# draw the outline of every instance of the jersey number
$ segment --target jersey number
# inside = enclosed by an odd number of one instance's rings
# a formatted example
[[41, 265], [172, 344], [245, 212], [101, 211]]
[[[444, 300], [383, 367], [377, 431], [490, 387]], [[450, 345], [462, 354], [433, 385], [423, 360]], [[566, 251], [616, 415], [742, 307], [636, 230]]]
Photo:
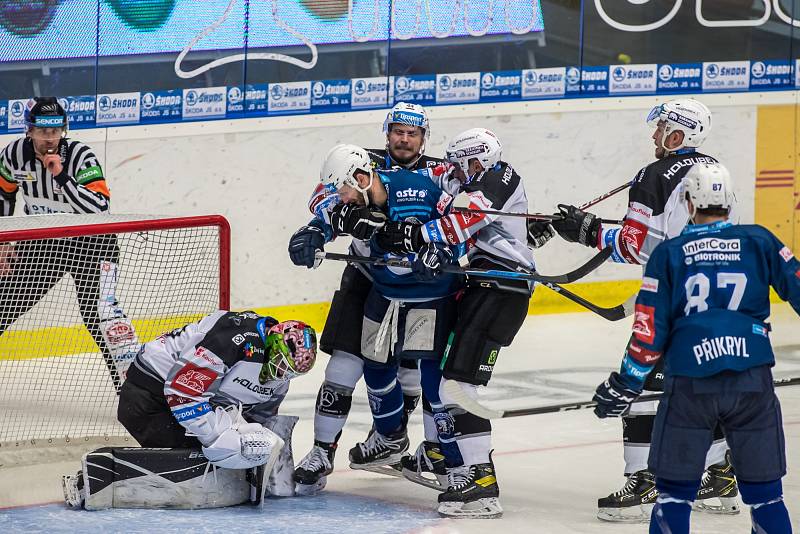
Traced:
[[[685, 283], [687, 303], [684, 309], [685, 315], [689, 315], [693, 309], [698, 313], [708, 310], [707, 298], [709, 297], [711, 285], [709, 278], [704, 273], [698, 273], [688, 278]], [[733, 284], [733, 290], [730, 301], [727, 306], [728, 310], [737, 310], [742, 300], [747, 282], [747, 276], [743, 273], [729, 273], [721, 272], [717, 274], [716, 288], [724, 288]]]

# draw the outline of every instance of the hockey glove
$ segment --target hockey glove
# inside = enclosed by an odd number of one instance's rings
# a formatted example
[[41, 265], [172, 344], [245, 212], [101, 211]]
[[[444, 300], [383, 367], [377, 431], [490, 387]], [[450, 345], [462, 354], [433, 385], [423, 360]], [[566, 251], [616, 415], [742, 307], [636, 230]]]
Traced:
[[564, 218], [555, 220], [551, 223], [556, 232], [566, 241], [579, 243], [589, 247], [597, 247], [599, 234], [601, 227], [601, 222], [595, 215], [581, 210], [574, 206], [559, 203], [558, 207], [560, 211], [559, 215]]
[[337, 235], [349, 235], [357, 239], [366, 240], [370, 239], [376, 230], [384, 226], [387, 219], [386, 215], [379, 211], [372, 211], [368, 206], [360, 206], [350, 203], [348, 204], [340, 204], [333, 208], [330, 215], [331, 225]]
[[423, 239], [420, 225], [404, 222], [388, 222], [376, 235], [376, 241], [378, 246], [385, 251], [397, 254], [417, 253], [427, 244]]
[[305, 266], [308, 268], [314, 268], [318, 267], [322, 260], [316, 257], [316, 253], [323, 250], [325, 242], [325, 236], [323, 230], [316, 226], [308, 225], [300, 228], [290, 239], [288, 249], [291, 260], [296, 266]]
[[531, 219], [527, 221], [527, 241], [529, 246], [534, 249], [537, 249], [543, 246], [551, 239], [555, 236], [555, 232], [550, 223], [537, 221]]
[[626, 387], [622, 382], [618, 372], [612, 372], [608, 379], [598, 386], [592, 400], [598, 404], [594, 409], [595, 415], [600, 418], [613, 417], [624, 417], [629, 411], [632, 403], [638, 397], [640, 393]]
[[283, 440], [273, 432], [256, 423], [248, 423], [237, 429], [231, 428], [222, 433], [215, 441], [208, 446], [202, 447], [203, 455], [217, 467], [232, 469], [246, 469], [266, 464], [272, 458], [276, 456], [284, 444]]
[[421, 281], [429, 281], [433, 279], [441, 273], [441, 267], [452, 262], [454, 256], [450, 247], [439, 243], [426, 243], [418, 253], [412, 264], [412, 269], [417, 279]]

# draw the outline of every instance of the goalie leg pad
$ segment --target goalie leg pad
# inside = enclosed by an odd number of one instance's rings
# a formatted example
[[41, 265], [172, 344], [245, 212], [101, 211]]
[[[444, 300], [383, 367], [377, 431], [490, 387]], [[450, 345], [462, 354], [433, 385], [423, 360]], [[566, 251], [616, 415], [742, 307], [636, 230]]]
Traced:
[[527, 314], [529, 297], [525, 294], [515, 293], [477, 286], [468, 286], [458, 306], [458, 319], [447, 351], [444, 367], [444, 377], [475, 385], [487, 385], [491, 377], [501, 347], [509, 346], [522, 325]]
[[293, 477], [294, 471], [294, 464], [292, 448], [292, 436], [293, 430], [299, 419], [297, 416], [276, 415], [266, 420], [263, 425], [281, 438], [285, 444], [279, 452], [275, 463], [269, 474], [267, 486], [267, 494], [278, 497], [289, 497], [294, 496], [295, 485]]
[[359, 354], [361, 345], [361, 328], [364, 304], [367, 295], [372, 286], [371, 281], [355, 267], [348, 265], [344, 270], [339, 289], [334, 293], [331, 305], [319, 343], [320, 350], [332, 356], [334, 349], [354, 354]]
[[248, 502], [250, 495], [250, 484], [246, 481], [246, 470], [217, 469], [209, 473], [209, 462], [198, 449], [172, 449], [118, 448], [106, 447], [91, 452], [83, 456], [81, 473], [86, 510], [97, 510], [111, 508], [141, 508], [160, 509], [167, 508], [182, 509], [213, 508], [236, 505]]

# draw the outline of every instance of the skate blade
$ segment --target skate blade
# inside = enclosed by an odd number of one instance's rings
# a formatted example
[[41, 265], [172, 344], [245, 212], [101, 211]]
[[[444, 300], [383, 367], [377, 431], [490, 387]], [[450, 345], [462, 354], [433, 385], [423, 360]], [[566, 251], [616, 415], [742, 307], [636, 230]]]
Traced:
[[403, 468], [402, 471], [402, 476], [410, 481], [435, 490], [442, 492], [447, 489], [447, 475], [433, 475], [437, 478], [430, 478], [425, 476], [418, 472]]
[[621, 508], [599, 508], [597, 518], [603, 521], [625, 523], [634, 523], [649, 522], [652, 509], [655, 504], [645, 504], [641, 505]]
[[401, 468], [397, 463], [389, 465], [384, 463], [356, 464], [351, 462], [350, 465], [351, 469], [368, 471], [387, 476], [399, 478], [402, 477]]
[[441, 517], [456, 518], [489, 519], [499, 518], [503, 515], [503, 510], [499, 502], [499, 498], [484, 498], [471, 502], [466, 503], [454, 502], [445, 502], [439, 504], [437, 511]]
[[320, 492], [325, 488], [327, 480], [327, 476], [322, 476], [316, 483], [312, 484], [302, 484], [295, 481], [295, 495], [300, 496], [311, 496], [315, 495]]
[[735, 515], [739, 513], [741, 508], [737, 498], [733, 497], [716, 497], [694, 502], [692, 508], [693, 510], [707, 513], [723, 515]]

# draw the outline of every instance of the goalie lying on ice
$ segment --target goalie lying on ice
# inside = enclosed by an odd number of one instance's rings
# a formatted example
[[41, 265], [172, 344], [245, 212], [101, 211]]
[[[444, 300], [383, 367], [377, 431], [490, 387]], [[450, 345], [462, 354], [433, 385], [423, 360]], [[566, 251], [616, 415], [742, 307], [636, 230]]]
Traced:
[[[293, 494], [291, 444], [291, 433], [297, 418], [277, 415], [278, 407], [287, 394], [290, 379], [308, 372], [314, 366], [317, 346], [316, 335], [312, 328], [299, 321], [281, 322], [249, 312], [217, 311], [200, 320], [169, 332], [144, 345], [131, 366], [120, 394], [118, 420], [142, 446], [155, 449], [101, 449], [84, 456], [82, 472], [64, 478], [65, 499], [69, 505], [91, 509], [111, 507], [167, 507], [191, 508], [225, 506], [247, 501], [250, 485], [243, 471], [258, 468], [256, 474], [263, 474], [270, 493], [286, 497]], [[221, 477], [204, 474], [211, 466], [224, 468]]]

